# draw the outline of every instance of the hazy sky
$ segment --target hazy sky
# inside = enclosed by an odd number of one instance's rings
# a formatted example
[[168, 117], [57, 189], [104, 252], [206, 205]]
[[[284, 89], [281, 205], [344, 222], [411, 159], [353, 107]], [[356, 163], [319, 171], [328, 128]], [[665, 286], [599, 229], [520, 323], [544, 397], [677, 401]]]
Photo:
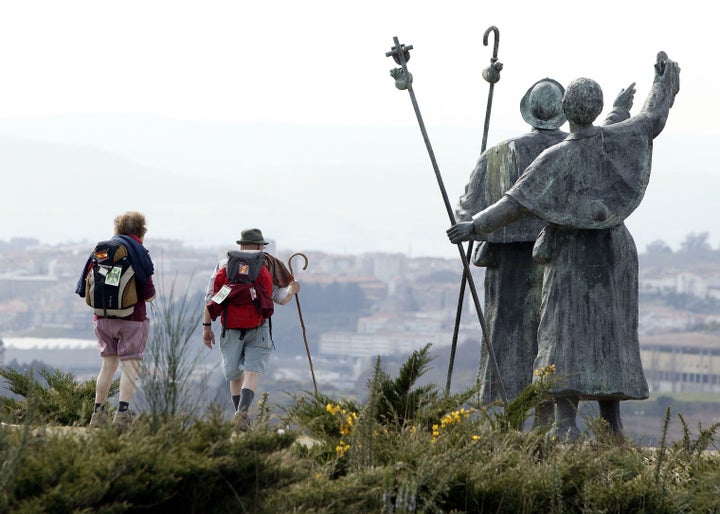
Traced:
[[[409, 64], [417, 97], [432, 138], [432, 126], [476, 128], [479, 142], [489, 89], [480, 72], [491, 62], [493, 37], [486, 48], [481, 38], [491, 24], [500, 30], [498, 58], [505, 66], [495, 90], [489, 144], [497, 141], [492, 132], [516, 135], [528, 130], [518, 113], [519, 99], [533, 82], [548, 75], [564, 84], [583, 75], [595, 79], [604, 87], [607, 108], [618, 91], [632, 82], [638, 83], [634, 112], [640, 109], [651, 83], [656, 52], [663, 50], [681, 65], [681, 89], [664, 133], [718, 136], [716, 22], [707, 2], [553, 1], [409, 1], [212, 1], [21, 1], [0, 2], [0, 119], [13, 121], [82, 114], [136, 114], [203, 122], [280, 123], [301, 126], [414, 126], [416, 121], [407, 93], [396, 90], [388, 72], [396, 64], [385, 56], [395, 36], [414, 46]], [[317, 202], [300, 188], [285, 196], [278, 209], [301, 213], [304, 202]], [[442, 233], [446, 224], [438, 192], [426, 202], [437, 210], [438, 225], [430, 230]], [[391, 220], [397, 234], [412, 223], [412, 208], [400, 219]], [[464, 179], [450, 180], [449, 195], [455, 202]], [[458, 157], [467, 163], [463, 176], [467, 178], [477, 154]], [[406, 251], [413, 241], [393, 241], [397, 251]], [[426, 158], [429, 188], [435, 187], [430, 161]]]
[[[494, 99], [498, 113], [508, 104], [514, 113], [518, 99], [534, 80], [548, 75], [564, 83], [580, 76], [595, 78], [610, 96], [633, 80], [638, 83], [638, 99], [646, 95], [656, 51], [664, 50], [682, 66], [682, 94], [668, 131], [717, 131], [715, 117], [706, 115], [703, 104], [715, 105], [716, 68], [713, 36], [718, 28], [706, 2], [645, 2], [609, 1], [581, 4], [575, 1], [531, 2], [429, 1], [398, 2], [382, 1], [194, 1], [26, 1], [1, 3], [0, 12], [3, 117], [20, 117], [75, 113], [126, 112], [205, 120], [346, 124], [406, 124], [408, 109], [386, 73], [395, 64], [383, 54], [391, 48], [393, 35], [414, 46], [410, 65], [423, 115], [436, 124], [476, 126], [483, 113], [487, 87], [480, 74], [492, 55], [492, 46], [483, 47], [482, 36], [491, 24], [500, 28], [499, 59], [506, 65]], [[523, 121], [514, 118], [505, 122], [524, 131]]]

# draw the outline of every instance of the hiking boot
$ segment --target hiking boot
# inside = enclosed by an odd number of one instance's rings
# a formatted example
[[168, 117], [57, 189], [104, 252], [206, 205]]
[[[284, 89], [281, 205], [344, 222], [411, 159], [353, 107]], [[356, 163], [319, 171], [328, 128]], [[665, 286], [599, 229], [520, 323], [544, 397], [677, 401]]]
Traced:
[[94, 428], [104, 427], [110, 424], [110, 414], [105, 410], [98, 410], [92, 414], [91, 419], [89, 423], [89, 427]]
[[119, 410], [115, 415], [113, 420], [113, 424], [121, 433], [127, 430], [133, 422], [135, 417], [135, 412], [128, 410], [120, 412]]
[[248, 413], [245, 411], [236, 411], [233, 420], [238, 431], [244, 431], [242, 432], [249, 430], [250, 426], [249, 422]]

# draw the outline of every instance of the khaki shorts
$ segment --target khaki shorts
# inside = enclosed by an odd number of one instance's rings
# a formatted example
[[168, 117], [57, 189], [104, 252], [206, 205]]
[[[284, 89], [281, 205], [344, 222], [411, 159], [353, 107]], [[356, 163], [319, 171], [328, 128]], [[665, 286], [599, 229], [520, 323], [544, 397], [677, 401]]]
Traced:
[[240, 378], [243, 371], [255, 371], [261, 373], [265, 373], [268, 367], [270, 356], [273, 349], [273, 344], [271, 339], [267, 321], [262, 325], [254, 329], [246, 329], [244, 337], [240, 340], [241, 330], [235, 329], [227, 329], [224, 336], [219, 343], [222, 356], [223, 372], [226, 380], [236, 380]]

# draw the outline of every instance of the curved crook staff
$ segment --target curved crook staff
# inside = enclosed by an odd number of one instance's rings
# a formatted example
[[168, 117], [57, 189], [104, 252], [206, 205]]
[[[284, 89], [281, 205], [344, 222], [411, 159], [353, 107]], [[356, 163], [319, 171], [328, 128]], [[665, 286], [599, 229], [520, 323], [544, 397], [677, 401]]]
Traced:
[[494, 86], [500, 79], [500, 72], [503, 68], [503, 64], [497, 60], [497, 56], [499, 44], [499, 31], [497, 27], [491, 26], [486, 31], [484, 35], [483, 42], [484, 46], [488, 46], [488, 37], [491, 32], [494, 33], [494, 48], [490, 66], [484, 69], [482, 73], [483, 78], [489, 83], [489, 88], [484, 127], [482, 143], [480, 152], [484, 152], [486, 148], [492, 104], [493, 100]]
[[[408, 90], [411, 100], [430, 159], [434, 170], [448, 216], [452, 226], [456, 223], [454, 213], [449, 201], [440, 172], [419, 108], [412, 86], [412, 76], [407, 69], [407, 62], [410, 56], [409, 51], [414, 47], [400, 44], [398, 38], [394, 37], [394, 45], [390, 51], [385, 53], [387, 57], [392, 56], [395, 62], [402, 67], [391, 70], [390, 74], [395, 80], [395, 87], [401, 90]], [[508, 404], [506, 394], [493, 348], [490, 341], [487, 337], [486, 323], [483, 315], [474, 281], [470, 271], [469, 263], [464, 251], [462, 243], [458, 243], [457, 246], [467, 280], [473, 297], [475, 307], [483, 334], [483, 340], [486, 345], [491, 362], [497, 374], [502, 398], [506, 409]]]
[[[295, 298], [304, 342], [309, 362], [309, 365], [313, 382], [315, 395], [319, 394], [312, 361], [306, 334], [306, 330], [303, 319], [299, 297], [299, 293], [296, 293]], [[297, 256], [301, 256], [304, 260], [304, 265], [302, 269], [306, 271], [308, 264], [308, 257], [302, 253], [298, 252], [291, 255], [288, 261], [288, 264], [291, 274], [294, 274], [292, 266], [292, 259]]]
[[[483, 41], [484, 46], [488, 46], [488, 38], [491, 32], [494, 34], [494, 41], [493, 54], [490, 62], [490, 66], [482, 71], [482, 76], [489, 84], [489, 88], [481, 149], [482, 154], [486, 149], [492, 104], [493, 100], [494, 86], [500, 79], [500, 72], [503, 67], [502, 63], [498, 61], [497, 56], [499, 44], [499, 31], [497, 27], [491, 25], [484, 34]], [[467, 277], [463, 274], [460, 287], [453, 335], [445, 389], [446, 394], [450, 394], [451, 380], [453, 370], [459, 332], [459, 327], [462, 315]], [[472, 240], [468, 242], [466, 255], [467, 261], [471, 260], [473, 249], [473, 242]]]

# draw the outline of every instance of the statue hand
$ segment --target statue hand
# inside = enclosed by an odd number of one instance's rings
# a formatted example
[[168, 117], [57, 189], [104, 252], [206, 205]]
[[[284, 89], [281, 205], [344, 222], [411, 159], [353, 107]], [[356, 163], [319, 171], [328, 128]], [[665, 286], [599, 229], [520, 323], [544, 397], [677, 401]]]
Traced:
[[665, 80], [670, 86], [673, 96], [679, 92], [679, 78], [680, 66], [674, 61], [670, 60], [665, 52], [662, 51], [657, 54], [657, 61], [655, 65], [656, 73], [656, 80]]
[[671, 90], [673, 95], [676, 95], [679, 91], [679, 79], [680, 67], [676, 62], [672, 61], [668, 61], [666, 64], [666, 74], [669, 74], [669, 79], [671, 83]]
[[449, 238], [452, 243], [455, 244], [472, 239], [474, 232], [473, 221], [463, 221], [457, 223], [451, 227], [446, 231]]
[[618, 108], [623, 108], [629, 111], [632, 107], [634, 100], [634, 95], [636, 91], [635, 86], [635, 81], [626, 88], [621, 90], [621, 91], [616, 98], [613, 104], [613, 107]]

